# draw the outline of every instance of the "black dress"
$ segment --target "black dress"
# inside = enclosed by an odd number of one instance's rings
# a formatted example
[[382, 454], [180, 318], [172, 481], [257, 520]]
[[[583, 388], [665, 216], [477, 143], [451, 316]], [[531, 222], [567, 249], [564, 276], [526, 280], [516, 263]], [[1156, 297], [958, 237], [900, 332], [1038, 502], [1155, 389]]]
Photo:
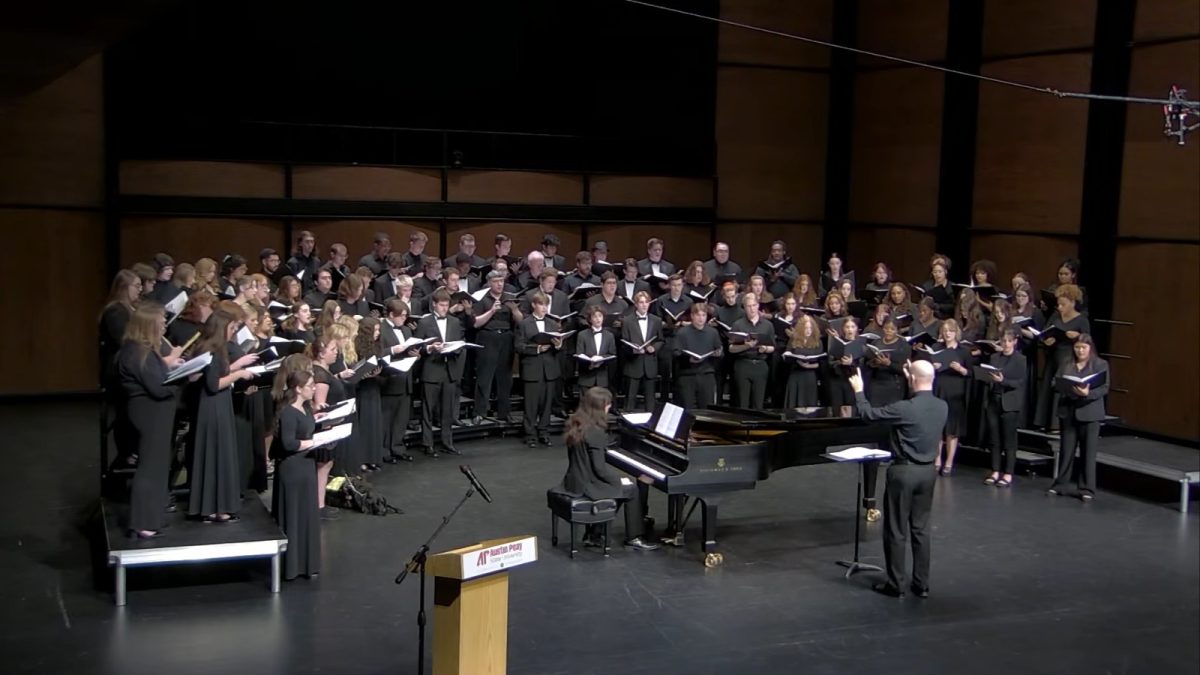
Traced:
[[932, 359], [935, 364], [943, 364], [941, 368], [937, 368], [934, 391], [935, 395], [946, 402], [948, 410], [944, 433], [951, 436], [959, 437], [966, 436], [967, 430], [966, 399], [968, 377], [955, 372], [948, 364], [954, 361], [969, 369], [970, 365], [970, 355], [966, 346], [960, 344], [953, 350], [947, 349], [941, 342], [932, 348], [945, 350]]
[[[1057, 410], [1060, 403], [1060, 397], [1054, 386], [1054, 379], [1057, 373], [1074, 362], [1073, 348], [1075, 340], [1064, 339], [1056, 341], [1054, 345], [1046, 348], [1045, 361], [1042, 378], [1038, 392], [1036, 414], [1034, 420], [1034, 425], [1046, 428], [1053, 428], [1058, 422]], [[1086, 315], [1080, 314], [1069, 321], [1063, 321], [1056, 311], [1047, 322], [1047, 327], [1054, 326], [1061, 328], [1064, 332], [1073, 331], [1081, 333], [1090, 333], [1090, 324]]]
[[[252, 380], [236, 382], [232, 389], [232, 398], [234, 409], [240, 480], [239, 485], [243, 490], [248, 486], [255, 466], [255, 453], [263, 451], [263, 432], [261, 421], [256, 430], [254, 420], [254, 395], [245, 393]], [[241, 358], [247, 351], [232, 341], [226, 345], [231, 362]]]
[[[903, 400], [907, 389], [907, 381], [903, 371], [904, 364], [911, 357], [911, 349], [904, 339], [898, 339], [890, 344], [880, 341], [873, 343], [880, 350], [893, 350], [887, 353], [891, 361], [890, 365], [869, 366], [870, 380], [867, 390], [867, 398], [873, 407], [882, 407]], [[874, 353], [868, 350], [868, 356]]]
[[[339, 403], [347, 398], [346, 390], [340, 378], [333, 375], [325, 368], [315, 365], [313, 369], [315, 383], [328, 385], [328, 392], [325, 401], [328, 407]], [[313, 450], [310, 454], [315, 462], [324, 462], [333, 461], [337, 454], [338, 443]]]
[[169, 499], [168, 481], [171, 461], [175, 406], [175, 388], [163, 384], [168, 370], [159, 356], [137, 343], [125, 341], [117, 355], [117, 375], [126, 400], [125, 410], [132, 430], [139, 461], [132, 485], [130, 508], [129, 529], [157, 531], [162, 528]]
[[[356, 443], [361, 464], [381, 465], [383, 461], [384, 443], [384, 424], [382, 408], [381, 383], [379, 377], [364, 377], [357, 385], [357, 418], [354, 432], [358, 439]], [[363, 366], [364, 373], [371, 370], [372, 366]]]
[[[786, 357], [783, 361], [789, 370], [784, 400], [784, 408], [815, 407], [819, 405], [818, 368], [807, 368], [800, 366], [801, 362]], [[819, 344], [811, 348], [799, 347], [788, 348], [788, 353], [809, 356], [815, 356], [821, 354], [823, 350]]]
[[272, 514], [288, 539], [288, 548], [284, 555], [283, 577], [290, 580], [302, 575], [318, 574], [320, 559], [320, 523], [317, 506], [318, 486], [316, 466], [309, 454], [299, 452], [300, 441], [313, 438], [315, 424], [311, 414], [303, 413], [288, 404], [280, 410], [270, 454], [277, 460], [272, 499]]
[[211, 364], [206, 368], [200, 381], [194, 421], [192, 461], [189, 473], [191, 484], [188, 514], [205, 516], [218, 513], [235, 513], [240, 510], [242, 491], [237, 437], [231, 387], [220, 388], [219, 380], [231, 372], [225, 355], [215, 353]]

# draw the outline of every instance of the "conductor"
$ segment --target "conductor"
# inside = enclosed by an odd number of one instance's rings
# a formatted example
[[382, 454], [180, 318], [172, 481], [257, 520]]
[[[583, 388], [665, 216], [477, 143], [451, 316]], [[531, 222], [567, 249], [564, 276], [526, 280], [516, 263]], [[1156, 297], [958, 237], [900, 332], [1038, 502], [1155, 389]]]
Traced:
[[[929, 525], [936, 475], [933, 463], [938, 454], [939, 443], [947, 417], [947, 404], [932, 394], [935, 370], [928, 361], [915, 361], [905, 365], [904, 369], [912, 394], [910, 398], [877, 408], [871, 407], [864, 394], [861, 375], [857, 372], [849, 377], [859, 415], [865, 420], [883, 422], [891, 426], [892, 463], [887, 472], [884, 500], [884, 552], [888, 581], [872, 586], [876, 592], [893, 597], [904, 597], [906, 587], [919, 597], [926, 598], [929, 593], [930, 550]], [[913, 566], [911, 585], [907, 584], [907, 545], [911, 535]]]

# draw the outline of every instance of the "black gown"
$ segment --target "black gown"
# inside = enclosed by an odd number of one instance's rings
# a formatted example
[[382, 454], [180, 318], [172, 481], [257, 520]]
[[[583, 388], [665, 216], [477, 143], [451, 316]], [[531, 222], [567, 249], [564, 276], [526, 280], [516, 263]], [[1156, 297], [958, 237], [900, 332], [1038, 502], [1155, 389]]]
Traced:
[[240, 510], [242, 493], [236, 429], [231, 387], [220, 388], [219, 380], [230, 373], [228, 361], [224, 355], [216, 353], [198, 384], [198, 399], [193, 421], [191, 464], [189, 471], [191, 484], [188, 514], [194, 516], [204, 516], [220, 513], [234, 514]]
[[[801, 366], [799, 361], [784, 358], [783, 362], [789, 370], [784, 400], [784, 408], [815, 407], [819, 405], [818, 368], [805, 368]], [[808, 356], [817, 356], [825, 350], [819, 344], [815, 347], [794, 347], [787, 349], [789, 353]], [[816, 363], [821, 364], [820, 359]]]
[[[357, 386], [357, 418], [354, 433], [358, 438], [356, 443], [358, 458], [361, 464], [379, 465], [383, 463], [384, 439], [381, 386], [380, 378], [376, 377], [362, 377]], [[364, 372], [374, 369], [370, 366], [363, 366]], [[353, 469], [357, 470], [360, 465], [353, 465]]]
[[964, 437], [967, 432], [966, 402], [968, 377], [960, 374], [949, 367], [950, 361], [955, 361], [969, 370], [971, 366], [970, 354], [967, 347], [960, 344], [953, 350], [946, 349], [944, 343], [938, 343], [932, 348], [945, 350], [945, 352], [937, 355], [933, 362], [947, 364], [937, 369], [934, 390], [936, 396], [946, 401], [948, 409], [944, 432], [947, 436]]
[[[313, 369], [315, 383], [328, 385], [328, 391], [325, 402], [328, 407], [339, 403], [347, 398], [346, 390], [341, 379], [333, 375], [326, 369], [315, 365]], [[314, 450], [310, 453], [313, 459], [318, 462], [324, 462], [333, 461], [338, 454], [337, 449], [345, 440], [340, 443], [326, 446]]]
[[[870, 380], [867, 390], [867, 398], [873, 407], [882, 407], [903, 400], [907, 390], [907, 380], [903, 372], [904, 363], [908, 361], [911, 355], [911, 349], [905, 340], [899, 339], [889, 345], [881, 340], [873, 344], [881, 350], [892, 350], [888, 355], [892, 363], [887, 366], [868, 366], [870, 373]], [[869, 349], [867, 353], [869, 357], [872, 353]]]
[[117, 355], [117, 376], [126, 400], [125, 410], [132, 430], [139, 461], [132, 485], [130, 505], [129, 529], [157, 531], [163, 527], [165, 511], [169, 501], [169, 488], [168, 484], [171, 461], [175, 406], [175, 387], [163, 384], [167, 374], [167, 368], [159, 356], [137, 343], [125, 341]]
[[316, 465], [308, 453], [299, 453], [300, 441], [313, 438], [315, 424], [311, 414], [301, 412], [287, 404], [280, 411], [270, 455], [277, 461], [272, 498], [272, 514], [288, 538], [288, 548], [284, 555], [283, 577], [290, 580], [302, 575], [318, 574], [320, 561], [320, 521], [317, 507], [318, 487]]

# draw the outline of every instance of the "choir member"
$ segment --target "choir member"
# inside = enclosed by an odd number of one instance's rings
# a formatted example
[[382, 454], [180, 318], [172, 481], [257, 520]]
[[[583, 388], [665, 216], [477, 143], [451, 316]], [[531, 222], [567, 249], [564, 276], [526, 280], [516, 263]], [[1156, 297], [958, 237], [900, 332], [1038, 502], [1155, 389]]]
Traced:
[[[459, 236], [458, 243], [458, 251], [453, 255], [447, 258], [443, 262], [443, 267], [454, 267], [458, 265], [458, 256], [466, 256], [469, 267], [479, 268], [487, 264], [487, 260], [481, 257], [476, 254], [476, 240], [473, 234], [469, 233], [464, 233]], [[469, 268], [467, 273], [462, 273], [465, 278], [469, 273]]]
[[[233, 396], [241, 482], [241, 487], [262, 491], [266, 490], [265, 477], [267, 447], [264, 440], [269, 432], [272, 409], [269, 391], [256, 385], [253, 379], [247, 384], [240, 382], [234, 385]], [[240, 318], [244, 327], [227, 347], [230, 358], [235, 360], [246, 354], [253, 354], [267, 348], [268, 344], [262, 344], [257, 336], [259, 328], [259, 308], [251, 305], [238, 306]], [[225, 303], [221, 303], [221, 310], [226, 310]]]
[[[607, 418], [612, 402], [612, 394], [601, 387], [592, 387], [582, 395], [579, 407], [568, 420], [565, 433], [568, 450], [569, 466], [562, 482], [562, 489], [567, 493], [584, 496], [590, 499], [614, 499], [625, 506], [625, 546], [640, 551], [656, 550], [659, 545], [643, 541], [645, 504], [649, 488], [644, 484], [619, 475], [606, 462], [606, 452], [608, 445]], [[585, 544], [595, 544], [594, 533], [590, 532], [585, 537]]]
[[1017, 350], [1018, 334], [1014, 328], [1007, 326], [999, 336], [1000, 350], [989, 357], [988, 364], [992, 369], [986, 371], [988, 393], [986, 405], [987, 425], [989, 430], [992, 472], [984, 482], [997, 487], [1008, 487], [1012, 484], [1018, 446], [1017, 433], [1023, 401], [1027, 369], [1025, 357]]
[[[745, 317], [745, 312], [739, 300], [738, 287], [736, 282], [731, 280], [725, 282], [721, 287], [720, 297], [710, 303], [712, 308], [710, 322], [718, 328], [722, 343], [727, 354], [729, 345], [727, 334], [733, 324]], [[716, 398], [718, 402], [724, 400], [727, 388], [733, 377], [733, 358], [723, 358], [717, 363], [716, 384]]]
[[[358, 445], [361, 462], [358, 469], [365, 471], [379, 471], [383, 462], [384, 434], [381, 392], [382, 382], [380, 377], [382, 366], [360, 366], [360, 370], [368, 371], [358, 381], [356, 393], [357, 423], [355, 433], [359, 435]], [[383, 356], [380, 339], [381, 333], [380, 321], [373, 317], [366, 317], [359, 324], [358, 333], [355, 337], [354, 350], [360, 362]]]
[[1061, 339], [1051, 336], [1041, 338], [1041, 344], [1049, 350], [1046, 355], [1044, 374], [1037, 398], [1037, 412], [1034, 424], [1051, 430], [1059, 418], [1054, 412], [1060, 407], [1059, 396], [1054, 385], [1054, 379], [1058, 372], [1065, 369], [1071, 362], [1074, 357], [1073, 345], [1080, 335], [1090, 333], [1090, 324], [1087, 316], [1081, 313], [1078, 308], [1082, 300], [1082, 293], [1078, 286], [1071, 284], [1057, 286], [1055, 291], [1057, 310], [1048, 320], [1044, 332], [1056, 329], [1064, 335]]
[[364, 266], [370, 269], [374, 276], [382, 275], [388, 268], [388, 258], [392, 249], [392, 243], [387, 232], [377, 232], [373, 239], [372, 250], [361, 257], [358, 262], [358, 266]]
[[237, 515], [241, 505], [242, 492], [232, 396], [234, 382], [253, 378], [253, 374], [244, 368], [258, 360], [256, 355], [250, 353], [230, 363], [228, 347], [239, 327], [238, 317], [224, 311], [216, 311], [208, 318], [190, 356], [208, 353], [212, 358], [201, 379], [191, 433], [192, 462], [188, 472], [191, 482], [188, 515], [203, 518], [205, 522], [231, 522], [239, 519]]
[[843, 275], [835, 284], [835, 288], [841, 295], [844, 300], [848, 303], [858, 301], [855, 290], [853, 277]]
[[651, 291], [650, 284], [639, 277], [639, 269], [638, 262], [632, 258], [628, 258], [624, 260], [622, 269], [623, 276], [617, 288], [617, 294], [628, 302], [631, 302], [636, 293], [642, 291]]
[[646, 241], [647, 257], [638, 261], [639, 274], [651, 285], [651, 293], [656, 297], [667, 291], [667, 278], [676, 271], [675, 265], [663, 258], [664, 242], [658, 238], [651, 238]]
[[423, 260], [422, 271], [421, 275], [413, 280], [413, 294], [422, 298], [430, 296], [437, 288], [441, 286], [442, 278], [442, 263], [440, 259], [435, 256], [425, 256]]
[[661, 398], [665, 401], [674, 391], [674, 341], [677, 330], [688, 323], [689, 319], [688, 309], [694, 304], [705, 304], [701, 301], [695, 302], [684, 294], [684, 279], [678, 274], [672, 274], [668, 283], [668, 292], [656, 300], [652, 309], [663, 322], [663, 343], [658, 352], [659, 362], [658, 366], [661, 379]]
[[[331, 330], [317, 336], [309, 346], [307, 354], [312, 361], [315, 384], [313, 406], [314, 412], [320, 412], [347, 399], [344, 379], [334, 374], [332, 370], [339, 357], [338, 341]], [[345, 450], [341, 447], [346, 439], [334, 445], [327, 445], [313, 450], [310, 454], [316, 463], [317, 481], [317, 509], [322, 519], [337, 519], [339, 509], [326, 505], [325, 489], [335, 458]]]
[[907, 380], [902, 368], [911, 356], [911, 349], [905, 340], [901, 339], [895, 320], [887, 316], [880, 327], [881, 339], [869, 345], [865, 353], [870, 376], [866, 392], [868, 399], [873, 407], [880, 407], [905, 399]]
[[549, 424], [553, 403], [562, 374], [557, 353], [562, 347], [562, 339], [557, 337], [550, 339], [548, 343], [534, 339], [540, 334], [561, 332], [559, 323], [548, 316], [549, 299], [540, 289], [530, 294], [531, 313], [521, 320], [516, 333], [515, 348], [520, 357], [520, 374], [524, 390], [524, 433], [528, 447], [536, 447], [537, 441], [549, 447]]
[[[406, 373], [393, 368], [386, 368], [381, 375], [381, 396], [383, 445], [387, 452], [382, 461], [392, 464], [402, 461], [413, 461], [413, 456], [406, 451], [404, 439], [411, 416], [416, 364]], [[385, 304], [387, 316], [380, 326], [380, 343], [385, 353], [395, 361], [405, 358], [420, 357], [420, 347], [414, 346], [405, 349], [402, 345], [414, 335], [407, 325], [409, 320], [409, 308], [401, 299], [392, 296]]]
[[716, 329], [708, 325], [708, 305], [694, 302], [688, 309], [689, 322], [676, 330], [672, 349], [674, 357], [676, 378], [675, 399], [685, 409], [705, 409], [715, 402], [715, 365], [719, 363], [724, 353], [720, 337]]
[[[841, 416], [848, 416], [854, 404], [854, 395], [848, 378], [862, 362], [866, 342], [860, 335], [858, 319], [847, 316], [832, 320], [829, 330], [832, 331], [827, 338], [828, 367], [821, 373], [826, 382], [827, 398], [830, 407], [834, 408]], [[830, 296], [841, 296], [835, 290]]]
[[817, 374], [820, 363], [819, 358], [826, 354], [822, 346], [819, 326], [812, 316], [802, 313], [797, 320], [788, 344], [787, 353], [803, 358], [794, 359], [785, 357], [790, 364], [784, 402], [784, 408], [816, 407], [818, 403], [818, 378]]
[[[1078, 288], [1080, 296], [1076, 303], [1076, 309], [1080, 312], [1086, 314], [1088, 302], [1086, 290], [1078, 284], [1078, 278], [1080, 266], [1079, 260], [1072, 258], [1067, 258], [1060, 263], [1056, 275], [1056, 283], [1046, 290], [1053, 294], [1057, 294], [1057, 289], [1066, 285], [1073, 285]], [[1041, 300], [1041, 307], [1044, 312], [1049, 313], [1054, 311], [1055, 307], [1048, 307], [1045, 300]]]
[[173, 258], [165, 253], [156, 253], [151, 262], [156, 274], [153, 292], [149, 294], [150, 298], [163, 305], [169, 302], [178, 292], [178, 288], [170, 283], [174, 275], [175, 265]]
[[405, 274], [404, 254], [397, 252], [391, 252], [387, 257], [385, 271], [378, 276], [373, 283], [374, 294], [376, 302], [383, 303], [395, 296], [399, 293], [398, 282], [399, 278]]
[[151, 301], [142, 301], [130, 317], [117, 358], [117, 378], [124, 396], [124, 413], [131, 429], [138, 459], [137, 469], [132, 484], [128, 529], [132, 537], [146, 539], [160, 536], [164, 525], [164, 515], [170, 501], [168, 483], [172, 455], [176, 388], [164, 383], [169, 369], [181, 363], [182, 347], [175, 347], [166, 355], [160, 354], [166, 324], [162, 305]]
[[962, 340], [974, 341], [983, 337], [986, 327], [984, 313], [979, 303], [978, 297], [974, 291], [965, 287], [958, 295], [954, 318], [960, 327]]
[[206, 291], [201, 291], [192, 294], [178, 317], [168, 325], [167, 338], [171, 344], [181, 346], [187, 345], [193, 338], [199, 334], [213, 312], [216, 299], [214, 295]]
[[955, 319], [946, 319], [940, 326], [940, 342], [928, 351], [936, 373], [935, 395], [946, 402], [948, 409], [941, 450], [934, 465], [942, 476], [949, 476], [953, 473], [954, 463], [959, 438], [965, 434], [967, 429], [966, 402], [968, 368], [970, 357], [967, 347], [961, 344], [962, 330]]
[[315, 281], [315, 275], [322, 265], [322, 261], [316, 253], [316, 237], [309, 231], [303, 230], [296, 234], [295, 246], [290, 257], [287, 262], [287, 266], [291, 273], [299, 279], [306, 289], [311, 289]]
[[[443, 265], [443, 270], [450, 269], [455, 269], [458, 273], [464, 289], [469, 293], [473, 293], [479, 290], [483, 284], [475, 270], [486, 266], [488, 264], [481, 258], [473, 257], [463, 253], [460, 253], [452, 258], [452, 266]], [[473, 261], [476, 259], [483, 261], [473, 267]]]
[[[555, 270], [546, 267], [541, 273], [538, 280], [538, 290], [547, 298], [548, 306], [547, 312], [554, 320], [562, 322], [564, 317], [569, 317], [570, 313], [568, 294], [556, 288], [559, 277]], [[531, 292], [524, 295], [521, 300], [519, 306], [522, 313], [527, 315], [533, 311], [532, 299], [535, 294]], [[566, 328], [565, 323], [562, 328]]]
[[[766, 361], [775, 348], [774, 326], [760, 314], [758, 300], [751, 292], [742, 296], [742, 306], [746, 315], [731, 326], [729, 350], [734, 360], [733, 374], [738, 407], [750, 409], [761, 410], [764, 405], [769, 369]], [[740, 341], [734, 337], [735, 332], [747, 336]]]
[[281, 398], [274, 428], [274, 441], [271, 451], [272, 457], [276, 462], [272, 495], [272, 514], [288, 539], [288, 546], [284, 554], [282, 575], [285, 580], [293, 580], [301, 576], [312, 578], [318, 576], [320, 559], [320, 525], [318, 503], [323, 486], [319, 484], [315, 463], [310, 456], [314, 443], [315, 420], [311, 408], [315, 394], [316, 384], [312, 371], [294, 371], [286, 378], [286, 388]]
[[253, 273], [249, 278], [254, 282], [254, 294], [246, 299], [249, 305], [266, 308], [271, 298], [271, 282], [266, 276], [258, 273]]
[[[433, 442], [432, 429], [436, 418], [441, 430], [441, 441], [444, 451], [451, 454], [459, 454], [453, 443], [452, 426], [466, 359], [461, 348], [449, 353], [442, 353], [444, 343], [464, 340], [464, 330], [462, 322], [449, 316], [450, 295], [443, 289], [438, 289], [431, 297], [431, 313], [419, 321], [415, 337], [435, 340], [425, 347], [421, 373], [423, 398], [422, 413], [422, 440], [426, 454], [437, 457]], [[480, 408], [476, 407], [476, 414], [481, 413]], [[435, 410], [440, 414], [434, 418]]]
[[196, 274], [196, 285], [193, 291], [205, 290], [215, 295], [219, 295], [219, 288], [217, 284], [217, 276], [218, 266], [215, 260], [208, 258], [201, 258], [195, 263], [194, 267]]
[[886, 303], [880, 303], [873, 308], [867, 321], [863, 332], [875, 335], [882, 335], [882, 327], [885, 320], [892, 317], [889, 307]]
[[950, 260], [942, 256], [936, 256], [931, 264], [931, 278], [921, 286], [925, 293], [925, 297], [932, 299], [936, 306], [936, 315], [939, 320], [954, 317], [955, 299], [954, 288], [948, 278]]
[[831, 327], [830, 323], [838, 319], [848, 317], [849, 315], [844, 297], [840, 292], [835, 289], [825, 295], [823, 324], [827, 335], [831, 337], [838, 335], [837, 330]]
[[663, 323], [660, 317], [648, 313], [651, 301], [649, 293], [643, 291], [634, 296], [634, 311], [624, 323], [622, 330], [622, 345], [626, 355], [624, 362], [624, 374], [627, 383], [626, 410], [635, 410], [637, 393], [640, 387], [644, 398], [644, 410], [653, 411], [658, 373], [659, 358], [656, 352], [662, 347], [663, 333]]
[[[583, 284], [600, 285], [600, 278], [594, 273], [593, 264], [593, 255], [587, 251], [579, 251], [575, 258], [576, 265], [574, 270], [562, 278], [561, 282], [562, 292], [569, 296]], [[551, 312], [557, 314], [553, 309], [553, 301]]]
[[893, 317], [903, 325], [903, 321], [906, 317], [915, 320], [917, 313], [917, 309], [911, 300], [908, 288], [904, 283], [894, 282], [889, 287], [886, 303]]
[[815, 308], [820, 307], [820, 303], [817, 294], [816, 290], [813, 285], [810, 276], [806, 274], [800, 274], [793, 286], [793, 294], [797, 297], [800, 308]]
[[601, 291], [587, 300], [584, 306], [599, 306], [606, 315], [612, 315], [612, 329], [618, 332], [621, 328], [621, 322], [620, 317], [628, 311], [629, 305], [625, 299], [617, 295], [617, 279], [611, 272], [605, 274], [602, 278]]
[[607, 271], [617, 271], [618, 266], [608, 260], [609, 248], [607, 242], [602, 240], [598, 240], [592, 244], [593, 273], [598, 277]]
[[[1099, 442], [1099, 428], [1106, 415], [1104, 398], [1109, 389], [1107, 362], [1098, 356], [1093, 339], [1086, 332], [1078, 336], [1072, 346], [1072, 358], [1056, 372], [1058, 377], [1069, 376], [1080, 378], [1099, 375], [1103, 380], [1101, 384], [1089, 383], [1071, 384], [1059, 401], [1057, 413], [1060, 419], [1061, 435], [1057, 475], [1048, 493], [1052, 495], [1065, 494], [1069, 483], [1075, 482], [1080, 500], [1091, 501], [1095, 493], [1095, 465]], [[1076, 460], [1076, 447], [1080, 457]]]
[[284, 276], [279, 280], [277, 289], [274, 296], [275, 302], [289, 307], [303, 300], [302, 293], [302, 286], [299, 280], [295, 277], [289, 274]]
[[493, 270], [488, 276], [489, 290], [482, 298], [474, 303], [472, 310], [477, 339], [482, 348], [477, 356], [477, 365], [473, 423], [479, 424], [489, 411], [489, 400], [492, 395], [494, 385], [497, 419], [510, 422], [510, 404], [514, 342], [513, 333], [523, 316], [515, 301], [504, 299], [505, 272]]
[[532, 251], [526, 256], [524, 268], [516, 277], [515, 284], [519, 292], [523, 292], [529, 289], [536, 287], [539, 283], [538, 279], [542, 271], [547, 268], [545, 256], [539, 251]]
[[1012, 309], [1010, 304], [1004, 299], [997, 298], [993, 303], [991, 314], [986, 326], [983, 336], [985, 340], [997, 342], [1006, 330], [1014, 327], [1012, 320]]
[[320, 268], [314, 275], [314, 279], [312, 283], [312, 290], [304, 296], [304, 300], [311, 308], [322, 308], [326, 301], [332, 299], [336, 299], [334, 292], [331, 271], [327, 268]]
[[145, 263], [138, 262], [131, 265], [129, 269], [138, 277], [141, 283], [141, 292], [139, 298], [143, 298], [153, 300], [155, 286], [157, 273], [153, 267]]
[[701, 265], [704, 276], [713, 281], [730, 279], [741, 282], [744, 269], [730, 258], [731, 252], [729, 244], [725, 242], [717, 242], [712, 251], [712, 258]]
[[313, 329], [315, 334], [320, 335], [326, 332], [342, 316], [340, 304], [333, 300], [327, 300], [317, 311], [317, 317]]
[[873, 266], [870, 281], [864, 286], [865, 290], [875, 293], [890, 293], [891, 288], [893, 281], [892, 276], [892, 272], [886, 263], [879, 261]]
[[556, 270], [565, 270], [566, 260], [564, 256], [558, 254], [561, 244], [559, 237], [552, 233], [547, 233], [542, 238], [540, 252], [544, 259], [545, 266], [550, 267]]
[[837, 287], [843, 277], [853, 279], [853, 272], [844, 270], [842, 257], [836, 252], [832, 252], [827, 262], [827, 271], [821, 274], [819, 285], [819, 291], [821, 295], [826, 295]]
[[[693, 260], [686, 268], [682, 275], [683, 286], [680, 290], [695, 302], [707, 302], [715, 288], [710, 277], [706, 271], [705, 264], [698, 260]], [[668, 290], [671, 282], [668, 278]]]
[[781, 240], [775, 240], [770, 247], [768, 257], [757, 265], [755, 273], [763, 276], [766, 281], [766, 291], [776, 297], [781, 297], [793, 289], [798, 282], [800, 274], [797, 267], [787, 256], [786, 244]]
[[935, 341], [940, 338], [941, 322], [936, 316], [937, 303], [931, 298], [927, 296], [917, 305], [916, 316], [910, 331], [910, 339], [916, 338], [924, 334], [932, 335]]
[[365, 317], [371, 312], [367, 302], [363, 296], [364, 292], [364, 287], [362, 279], [356, 275], [352, 274], [343, 279], [338, 289], [338, 305], [343, 316]]
[[[375, 303], [375, 296], [373, 286], [375, 280], [375, 276], [369, 267], [360, 266], [355, 269], [353, 274], [359, 278], [363, 284], [363, 298], [370, 305]], [[378, 318], [378, 314], [375, 316]]]
[[[996, 286], [996, 264], [990, 260], [983, 259], [977, 261], [972, 264], [969, 271], [970, 279], [970, 284], [974, 286]], [[978, 294], [976, 300], [982, 311], [985, 317], [991, 312], [993, 302]]]
[[172, 280], [173, 285], [182, 291], [190, 294], [195, 290], [196, 282], [196, 269], [194, 265], [184, 262], [176, 265]]
[[247, 269], [247, 261], [243, 256], [236, 254], [228, 254], [222, 258], [219, 284], [220, 296], [226, 298], [235, 298], [238, 293], [238, 281], [245, 276]]
[[[575, 354], [590, 357], [616, 357], [616, 337], [609, 331], [604, 329], [605, 313], [603, 307], [596, 305], [587, 305], [582, 312], [588, 325], [577, 334]], [[609, 369], [606, 362], [588, 362], [578, 367], [578, 385], [582, 391], [591, 387], [610, 388]], [[611, 272], [605, 274], [611, 276]]]
[[766, 291], [766, 286], [764, 277], [755, 273], [749, 279], [746, 292], [753, 294], [758, 302], [762, 314], [768, 318], [772, 316], [774, 312], [773, 308], [775, 299], [770, 293]]
[[[460, 317], [471, 311], [473, 303], [472, 298], [468, 296], [467, 291], [462, 282], [462, 278], [457, 269], [453, 268], [443, 268], [441, 285], [452, 297], [449, 313]], [[423, 307], [428, 301], [430, 296], [425, 296], [420, 300]], [[455, 296], [459, 296], [459, 300], [455, 301]], [[554, 279], [557, 280], [557, 274]]]
[[1020, 415], [1020, 427], [1032, 426], [1033, 417], [1037, 408], [1037, 393], [1039, 386], [1037, 348], [1038, 341], [1032, 330], [1042, 330], [1045, 324], [1045, 318], [1040, 309], [1036, 307], [1034, 290], [1032, 284], [1021, 284], [1014, 287], [1011, 323], [1018, 328], [1020, 340], [1019, 349], [1026, 359], [1027, 369], [1024, 400]]
[[276, 290], [280, 282], [290, 272], [281, 263], [281, 259], [279, 253], [273, 248], [262, 248], [259, 253], [260, 269], [259, 273], [268, 279], [269, 289], [272, 293]]
[[114, 277], [107, 302], [100, 314], [100, 361], [102, 382], [106, 382], [115, 356], [121, 347], [128, 324], [142, 292], [142, 283], [139, 277], [129, 270], [120, 270]]
[[417, 230], [410, 234], [409, 239], [409, 248], [403, 255], [403, 261], [406, 274], [413, 276], [417, 275], [422, 269], [424, 262], [424, 252], [428, 242], [428, 237], [423, 231]]
[[299, 340], [307, 344], [311, 344], [315, 337], [312, 325], [313, 316], [309, 304], [302, 302], [292, 305], [290, 316], [281, 323], [279, 330], [280, 337], [290, 340]]

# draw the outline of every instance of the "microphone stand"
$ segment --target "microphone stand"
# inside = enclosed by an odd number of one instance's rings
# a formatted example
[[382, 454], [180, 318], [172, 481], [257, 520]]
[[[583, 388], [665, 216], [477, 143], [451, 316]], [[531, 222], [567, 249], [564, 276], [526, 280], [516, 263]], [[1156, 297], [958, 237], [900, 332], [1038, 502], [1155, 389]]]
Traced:
[[426, 578], [425, 574], [427, 555], [434, 541], [458, 511], [475, 492], [475, 488], [471, 486], [450, 513], [443, 517], [441, 522], [424, 544], [418, 548], [404, 568], [395, 578], [395, 584], [401, 584], [410, 572], [418, 572], [420, 576], [419, 609], [417, 616], [418, 632], [418, 675], [423, 675], [426, 616], [425, 608], [426, 590]]

